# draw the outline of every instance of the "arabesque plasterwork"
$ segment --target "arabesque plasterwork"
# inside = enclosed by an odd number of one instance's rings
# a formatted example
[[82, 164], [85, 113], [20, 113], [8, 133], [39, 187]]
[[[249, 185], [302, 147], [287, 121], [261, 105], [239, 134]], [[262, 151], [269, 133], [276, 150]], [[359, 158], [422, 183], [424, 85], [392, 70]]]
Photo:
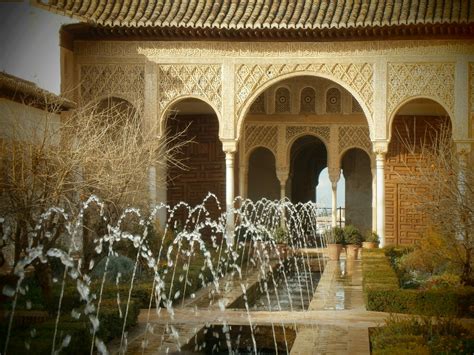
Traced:
[[312, 63], [310, 64], [241, 64], [236, 69], [235, 96], [236, 113], [241, 114], [244, 107], [255, 93], [263, 90], [268, 84], [278, 78], [288, 74], [299, 73], [310, 75], [319, 75], [345, 83], [349, 87], [361, 97], [370, 114], [373, 114], [373, 66], [369, 63], [336, 63], [332, 64], [324, 63]]
[[144, 65], [138, 64], [96, 64], [92, 65], [81, 65], [80, 70], [80, 85], [81, 101], [88, 102], [109, 96], [115, 96], [123, 98], [129, 101], [142, 111], [143, 107], [144, 89]]
[[391, 118], [398, 106], [409, 98], [424, 97], [436, 100], [446, 108], [451, 117], [454, 111], [454, 91], [455, 63], [388, 63], [388, 82], [387, 86], [388, 90], [387, 99], [387, 116]]
[[222, 81], [221, 74], [222, 70], [220, 65], [206, 64], [199, 65], [195, 64], [171, 64], [167, 65], [158, 65], [158, 84], [159, 106], [162, 111], [166, 110], [169, 103], [181, 97], [197, 97], [212, 105], [220, 116], [222, 106], [222, 101], [221, 97], [222, 87]]

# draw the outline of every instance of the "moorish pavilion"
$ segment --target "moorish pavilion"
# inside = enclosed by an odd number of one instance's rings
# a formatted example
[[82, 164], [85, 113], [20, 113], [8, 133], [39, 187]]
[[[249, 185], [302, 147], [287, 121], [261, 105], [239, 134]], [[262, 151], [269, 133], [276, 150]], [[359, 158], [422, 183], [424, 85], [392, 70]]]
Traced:
[[[157, 140], [188, 126], [187, 135], [197, 143], [188, 145], [183, 153], [189, 169], [183, 171], [173, 167], [152, 169], [149, 173], [150, 201], [174, 204], [180, 201], [199, 203], [211, 191], [229, 206], [236, 197], [280, 199], [286, 197], [294, 202], [315, 200], [320, 173], [327, 168], [332, 187], [332, 223], [336, 223], [337, 184], [343, 174], [345, 179], [346, 221], [366, 230], [376, 230], [384, 244], [404, 244], [416, 242], [427, 223], [422, 212], [413, 205], [413, 190], [424, 186], [407, 186], [405, 176], [413, 173], [414, 163], [407, 156], [403, 143], [431, 127], [450, 130], [458, 154], [465, 164], [473, 163], [471, 152], [474, 142], [474, 0], [219, 0], [66, 0], [33, 0], [36, 6], [77, 19], [79, 23], [63, 26], [60, 34], [62, 94], [78, 104], [112, 99], [129, 105], [140, 112], [145, 128], [156, 131]], [[168, 176], [166, 187], [156, 183], [157, 177]]]

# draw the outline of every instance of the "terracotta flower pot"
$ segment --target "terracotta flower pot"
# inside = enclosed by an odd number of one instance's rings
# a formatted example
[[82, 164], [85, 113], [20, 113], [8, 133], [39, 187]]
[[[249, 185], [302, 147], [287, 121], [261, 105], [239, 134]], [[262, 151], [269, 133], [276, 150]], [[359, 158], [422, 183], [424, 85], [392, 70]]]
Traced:
[[329, 260], [332, 260], [337, 261], [340, 259], [340, 255], [342, 251], [342, 244], [328, 244], [327, 247], [328, 251], [327, 253]]
[[362, 245], [363, 248], [366, 249], [374, 249], [378, 247], [376, 246], [378, 246], [376, 242], [363, 242]]
[[357, 260], [358, 258], [358, 254], [359, 246], [354, 244], [350, 244], [346, 246], [346, 259], [349, 260]]

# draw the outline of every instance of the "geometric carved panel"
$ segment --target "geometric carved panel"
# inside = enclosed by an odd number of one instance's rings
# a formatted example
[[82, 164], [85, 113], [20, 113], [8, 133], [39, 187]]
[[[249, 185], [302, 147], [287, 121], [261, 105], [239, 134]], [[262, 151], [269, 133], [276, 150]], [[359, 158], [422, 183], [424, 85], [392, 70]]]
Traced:
[[372, 144], [370, 139], [369, 130], [367, 126], [359, 126], [349, 125], [347, 126], [340, 126], [338, 133], [339, 148], [339, 152], [342, 152], [348, 148], [360, 148], [366, 151], [370, 157]]
[[423, 96], [437, 100], [444, 105], [448, 110], [448, 114], [454, 113], [454, 81], [455, 65], [451, 63], [388, 63], [388, 107], [387, 107], [389, 118], [393, 113], [394, 109], [402, 102], [408, 98], [416, 96]]
[[161, 110], [165, 109], [170, 102], [178, 97], [190, 95], [201, 97], [212, 103], [217, 110], [221, 111], [221, 90], [222, 86], [221, 79], [221, 65], [202, 64], [204, 65], [184, 64], [182, 65], [176, 64], [170, 65], [158, 65], [158, 81], [159, 103]]
[[275, 155], [277, 154], [278, 134], [278, 126], [258, 125], [249, 125], [251, 124], [245, 126], [245, 148], [244, 152], [247, 153], [251, 150], [256, 147], [265, 147], [272, 151]]
[[319, 137], [327, 146], [329, 144], [330, 134], [330, 126], [309, 125], [305, 126], [286, 126], [286, 143], [289, 143], [294, 137], [303, 135], [304, 133], [317, 135], [315, 136]]
[[139, 64], [95, 64], [93, 65], [81, 65], [80, 69], [81, 93], [81, 98], [84, 103], [94, 100], [99, 97], [118, 95], [129, 100], [133, 103], [138, 103], [141, 112], [144, 95], [144, 66]]
[[322, 74], [329, 77], [333, 77], [346, 84], [359, 94], [371, 114], [373, 113], [373, 68], [372, 64], [366, 63], [338, 63], [334, 64], [318, 63], [310, 64], [269, 64], [265, 65], [257, 64], [242, 64], [237, 67], [236, 75], [235, 90], [236, 95], [235, 99], [236, 111], [239, 115], [249, 97], [270, 81], [283, 75], [290, 73], [314, 73], [315, 75]]

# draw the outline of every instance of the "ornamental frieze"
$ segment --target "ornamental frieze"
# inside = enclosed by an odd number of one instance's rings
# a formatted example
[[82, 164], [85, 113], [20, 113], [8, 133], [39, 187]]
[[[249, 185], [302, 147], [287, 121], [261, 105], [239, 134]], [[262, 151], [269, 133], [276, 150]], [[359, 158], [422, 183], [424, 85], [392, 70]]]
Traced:
[[75, 41], [74, 46], [75, 55], [86, 57], [96, 56], [104, 57], [157, 58], [170, 58], [217, 57], [272, 57], [276, 58], [287, 57], [318, 57], [336, 54], [349, 57], [379, 54], [384, 55], [403, 56], [413, 51], [418, 55], [439, 55], [441, 50], [448, 54], [472, 54], [474, 50], [474, 45], [468, 44], [464, 41], [452, 41], [434, 40], [421, 42], [407, 40], [396, 43], [385, 41], [376, 41], [352, 43], [348, 42], [300, 43], [291, 42], [283, 43], [258, 43], [220, 42], [188, 42], [178, 41], [166, 42], [132, 41], [128, 42], [106, 41]]

